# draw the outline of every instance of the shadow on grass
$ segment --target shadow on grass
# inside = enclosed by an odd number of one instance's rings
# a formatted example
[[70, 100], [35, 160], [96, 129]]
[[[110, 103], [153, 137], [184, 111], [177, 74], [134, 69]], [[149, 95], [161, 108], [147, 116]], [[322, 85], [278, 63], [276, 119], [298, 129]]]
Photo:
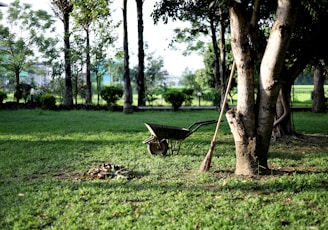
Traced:
[[[257, 192], [261, 193], [272, 192], [280, 192], [285, 191], [299, 193], [297, 192], [316, 191], [321, 189], [328, 190], [328, 177], [322, 175], [327, 175], [328, 171], [314, 171], [310, 169], [298, 170], [292, 170], [287, 168], [279, 169], [272, 169], [272, 175], [253, 177], [236, 176], [233, 169], [219, 170], [209, 174], [193, 174], [195, 183], [189, 181], [190, 175], [186, 176], [189, 182], [180, 182], [182, 181], [173, 182], [170, 180], [161, 179], [156, 181], [152, 180], [143, 180], [143, 177], [146, 177], [150, 175], [150, 171], [134, 171], [135, 178], [128, 180], [107, 179], [103, 180], [98, 179], [92, 180], [84, 179], [83, 174], [59, 175], [57, 177], [61, 183], [69, 183], [73, 180], [78, 183], [83, 187], [100, 187], [103, 189], [116, 190], [122, 192], [130, 193], [132, 191], [138, 192], [145, 191], [161, 191], [162, 193], [182, 191], [194, 193], [204, 192], [202, 191], [223, 192], [241, 191], [248, 192]], [[195, 178], [201, 176], [207, 176], [218, 179], [209, 183], [204, 182], [200, 182]]]

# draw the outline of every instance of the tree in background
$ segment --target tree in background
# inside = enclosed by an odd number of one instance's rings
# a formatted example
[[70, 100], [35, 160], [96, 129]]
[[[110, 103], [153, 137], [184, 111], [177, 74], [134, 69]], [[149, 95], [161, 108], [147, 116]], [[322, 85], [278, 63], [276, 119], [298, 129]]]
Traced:
[[123, 76], [124, 82], [124, 99], [123, 112], [126, 113], [132, 113], [133, 111], [132, 102], [133, 104], [133, 99], [131, 83], [130, 75], [129, 62], [128, 38], [127, 21], [127, 0], [123, 0], [123, 5], [122, 9], [123, 15], [123, 39], [124, 59], [124, 72]]
[[124, 84], [124, 78], [123, 80], [124, 72], [124, 52], [120, 50], [115, 54], [114, 59], [115, 60], [110, 60], [109, 63], [109, 71], [112, 78], [112, 84]]
[[[166, 73], [164, 69], [164, 61], [162, 57], [160, 56], [156, 56], [155, 52], [146, 52], [146, 56], [144, 72], [144, 82], [145, 92], [144, 103], [148, 102], [150, 104], [158, 98], [155, 97], [163, 93], [163, 90], [160, 90], [161, 87], [164, 86], [164, 76]], [[132, 82], [136, 82], [137, 88], [138, 86], [138, 76], [139, 68], [140, 67], [136, 66], [130, 70]], [[148, 48], [147, 44], [146, 46], [145, 45], [146, 49]]]
[[[101, 29], [105, 26], [110, 26], [107, 28], [108, 32], [112, 32], [111, 27], [108, 22], [113, 22], [110, 20], [111, 14], [110, 7], [109, 7], [112, 1], [102, 0], [88, 0], [90, 1], [82, 0], [74, 0], [74, 7], [73, 16], [77, 25], [82, 27], [86, 35], [85, 43], [86, 41], [85, 50], [85, 55], [86, 61], [85, 59], [86, 69], [86, 103], [91, 105], [92, 101], [92, 91], [91, 68], [92, 70], [91, 63], [91, 59], [92, 49], [95, 49], [95, 46], [92, 46], [90, 42], [92, 40], [91, 38], [92, 26], [96, 27], [103, 32], [105, 32]], [[105, 36], [108, 38], [108, 35]], [[105, 24], [98, 24], [103, 23]]]
[[144, 60], [144, 55], [145, 57], [144, 51], [143, 26], [143, 4], [144, 0], [136, 0], [137, 9], [138, 27], [138, 69], [137, 80], [138, 100], [138, 106], [144, 106], [145, 104], [145, 87]]
[[312, 111], [315, 112], [323, 113], [326, 112], [326, 101], [324, 89], [324, 84], [325, 78], [324, 73], [324, 69], [321, 63], [319, 61], [313, 68], [314, 88], [312, 98], [313, 100]]
[[52, 3], [53, 7], [52, 8], [56, 16], [63, 22], [64, 28], [64, 50], [65, 72], [65, 91], [64, 104], [70, 108], [73, 104], [72, 80], [71, 59], [71, 53], [70, 34], [71, 36], [70, 27], [70, 20], [71, 14], [73, 10], [73, 2], [70, 0], [53, 0]]
[[[75, 101], [75, 105], [79, 104], [78, 103], [78, 95], [85, 95], [86, 93], [85, 80], [83, 75], [82, 75], [85, 64], [85, 54], [84, 49], [80, 48], [84, 46], [86, 38], [81, 33], [75, 32], [72, 37], [71, 42], [71, 59], [72, 81], [72, 86], [73, 98]], [[81, 97], [84, 98], [86, 97]]]
[[[226, 84], [226, 61], [225, 37], [224, 37], [228, 23], [228, 12], [223, 1], [219, 4], [211, 4], [213, 0], [199, 1], [195, 1], [175, 0], [173, 1], [163, 0], [155, 4], [155, 8], [153, 14], [152, 13], [155, 23], [161, 18], [166, 24], [170, 18], [176, 20], [187, 21], [191, 23], [191, 26], [183, 29], [179, 28], [175, 30], [176, 35], [174, 41], [175, 42], [183, 42], [189, 44], [187, 49], [190, 51], [200, 50], [204, 49], [204, 43], [200, 41], [200, 36], [210, 36], [214, 60], [213, 65], [213, 86], [217, 91], [221, 85], [222, 105], [225, 92]], [[220, 34], [219, 39], [217, 35], [218, 30]]]
[[59, 60], [55, 60], [52, 64], [52, 68], [51, 75], [52, 78], [49, 84], [41, 88], [42, 92], [45, 93], [58, 95], [61, 103], [64, 101], [66, 89], [65, 83], [65, 79], [62, 76], [65, 71], [65, 64], [63, 59], [57, 59]]
[[182, 79], [179, 83], [189, 88], [191, 88], [195, 90], [196, 91], [201, 91], [201, 87], [200, 86], [196, 80], [196, 74], [190, 70], [189, 69], [185, 69], [182, 74]]
[[100, 92], [102, 86], [101, 84], [103, 79], [103, 75], [108, 71], [110, 64], [109, 56], [108, 55], [109, 47], [113, 45], [118, 39], [117, 34], [117, 29], [121, 23], [114, 23], [113, 19], [109, 13], [108, 17], [104, 17], [98, 18], [97, 23], [93, 24], [91, 28], [94, 36], [93, 37], [91, 49], [91, 64], [92, 70], [96, 77], [97, 99], [97, 103], [99, 106]]
[[155, 57], [155, 53], [154, 52], [150, 52], [150, 53], [146, 55], [146, 60], [145, 77], [146, 89], [149, 90], [156, 87], [163, 86], [164, 74], [165, 74], [163, 69], [164, 65], [164, 61], [163, 57], [159, 56], [160, 57]]
[[[6, 23], [0, 25], [0, 46], [2, 47], [0, 50], [1, 56], [6, 59], [4, 66], [6, 70], [14, 74], [15, 79], [16, 89], [20, 84], [20, 74], [23, 70], [28, 71], [32, 71], [38, 62], [51, 62], [54, 56], [57, 39], [51, 37], [51, 33], [55, 30], [53, 26], [54, 22], [53, 17], [43, 10], [33, 11], [30, 4], [22, 4], [17, 0], [8, 6], [8, 13], [6, 16]], [[48, 37], [44, 36], [48, 33]], [[21, 98], [17, 98], [18, 102]]]

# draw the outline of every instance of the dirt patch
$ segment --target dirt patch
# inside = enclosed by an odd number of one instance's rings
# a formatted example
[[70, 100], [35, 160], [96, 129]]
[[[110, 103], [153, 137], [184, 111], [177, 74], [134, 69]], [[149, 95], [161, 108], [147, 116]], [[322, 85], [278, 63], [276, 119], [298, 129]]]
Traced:
[[104, 163], [97, 166], [90, 168], [88, 171], [80, 173], [78, 172], [70, 172], [69, 173], [67, 169], [63, 169], [57, 174], [53, 176], [57, 176], [61, 179], [70, 180], [98, 180], [119, 179], [125, 179], [129, 180], [133, 178], [137, 177], [137, 174], [133, 171], [126, 168], [125, 166], [121, 165], [116, 165], [109, 163]]
[[284, 138], [280, 139], [273, 143], [277, 143], [281, 142], [287, 144], [299, 143], [300, 144], [305, 145], [309, 144], [327, 146], [328, 136], [328, 135], [321, 136], [311, 135], [307, 135], [298, 134], [294, 135], [286, 136]]

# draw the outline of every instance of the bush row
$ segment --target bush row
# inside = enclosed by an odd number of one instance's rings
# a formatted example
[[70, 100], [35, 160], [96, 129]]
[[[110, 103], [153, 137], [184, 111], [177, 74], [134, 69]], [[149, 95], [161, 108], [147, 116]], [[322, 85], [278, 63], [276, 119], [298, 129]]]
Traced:
[[[166, 89], [162, 92], [162, 96], [167, 103], [171, 104], [173, 109], [176, 111], [181, 107], [184, 102], [186, 106], [187, 105], [191, 105], [194, 97], [194, 89], [180, 89], [182, 90], [174, 89]], [[117, 103], [122, 97], [124, 92], [121, 87], [113, 86], [106, 86], [101, 90], [100, 95], [106, 102], [108, 107], [117, 107]], [[53, 110], [57, 109], [56, 104], [56, 97], [51, 94], [38, 94], [34, 95], [31, 95], [31, 100], [29, 104], [49, 110]], [[207, 101], [211, 101], [213, 105], [218, 106], [220, 102], [220, 91], [209, 90], [201, 94], [202, 98]], [[156, 96], [148, 91], [146, 95], [145, 101], [150, 104], [157, 99]], [[0, 105], [4, 103], [2, 102], [7, 98], [7, 94], [1, 91], [0, 92]], [[17, 102], [16, 106], [20, 104]], [[26, 99], [25, 102], [26, 105]]]

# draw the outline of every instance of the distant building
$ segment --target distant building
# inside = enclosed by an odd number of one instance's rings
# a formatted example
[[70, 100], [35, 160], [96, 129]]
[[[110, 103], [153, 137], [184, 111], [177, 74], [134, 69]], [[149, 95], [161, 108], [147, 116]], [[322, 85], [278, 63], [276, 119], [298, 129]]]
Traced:
[[35, 66], [35, 70], [37, 70], [33, 73], [29, 73], [24, 71], [22, 71], [20, 78], [21, 76], [21, 81], [23, 81], [29, 84], [32, 84], [32, 81], [38, 87], [40, 87], [45, 86], [49, 84], [51, 80], [51, 67], [46, 65], [42, 63], [36, 63]]
[[180, 77], [169, 74], [167, 70], [163, 71], [163, 77], [164, 75], [163, 83], [167, 86], [179, 86], [180, 84], [181, 79]]
[[[20, 73], [20, 81], [23, 83], [31, 84], [33, 82], [37, 87], [41, 87], [46, 85], [50, 83], [51, 79], [51, 67], [46, 65], [43, 63], [35, 63], [33, 67], [33, 71], [22, 70]], [[9, 78], [8, 73], [5, 69], [0, 67], [1, 68], [0, 75], [0, 83], [2, 87], [9, 84]], [[1, 64], [9, 64], [10, 60], [9, 56], [5, 54], [5, 55], [1, 57], [0, 65]], [[0, 50], [4, 50], [6, 48], [0, 47]]]
[[[102, 84], [107, 85], [111, 83], [112, 83], [113, 79], [112, 77], [106, 68], [104, 64], [101, 64], [96, 67], [99, 75], [99, 72], [102, 76]], [[93, 82], [96, 82], [96, 76], [94, 72], [92, 74]]]

